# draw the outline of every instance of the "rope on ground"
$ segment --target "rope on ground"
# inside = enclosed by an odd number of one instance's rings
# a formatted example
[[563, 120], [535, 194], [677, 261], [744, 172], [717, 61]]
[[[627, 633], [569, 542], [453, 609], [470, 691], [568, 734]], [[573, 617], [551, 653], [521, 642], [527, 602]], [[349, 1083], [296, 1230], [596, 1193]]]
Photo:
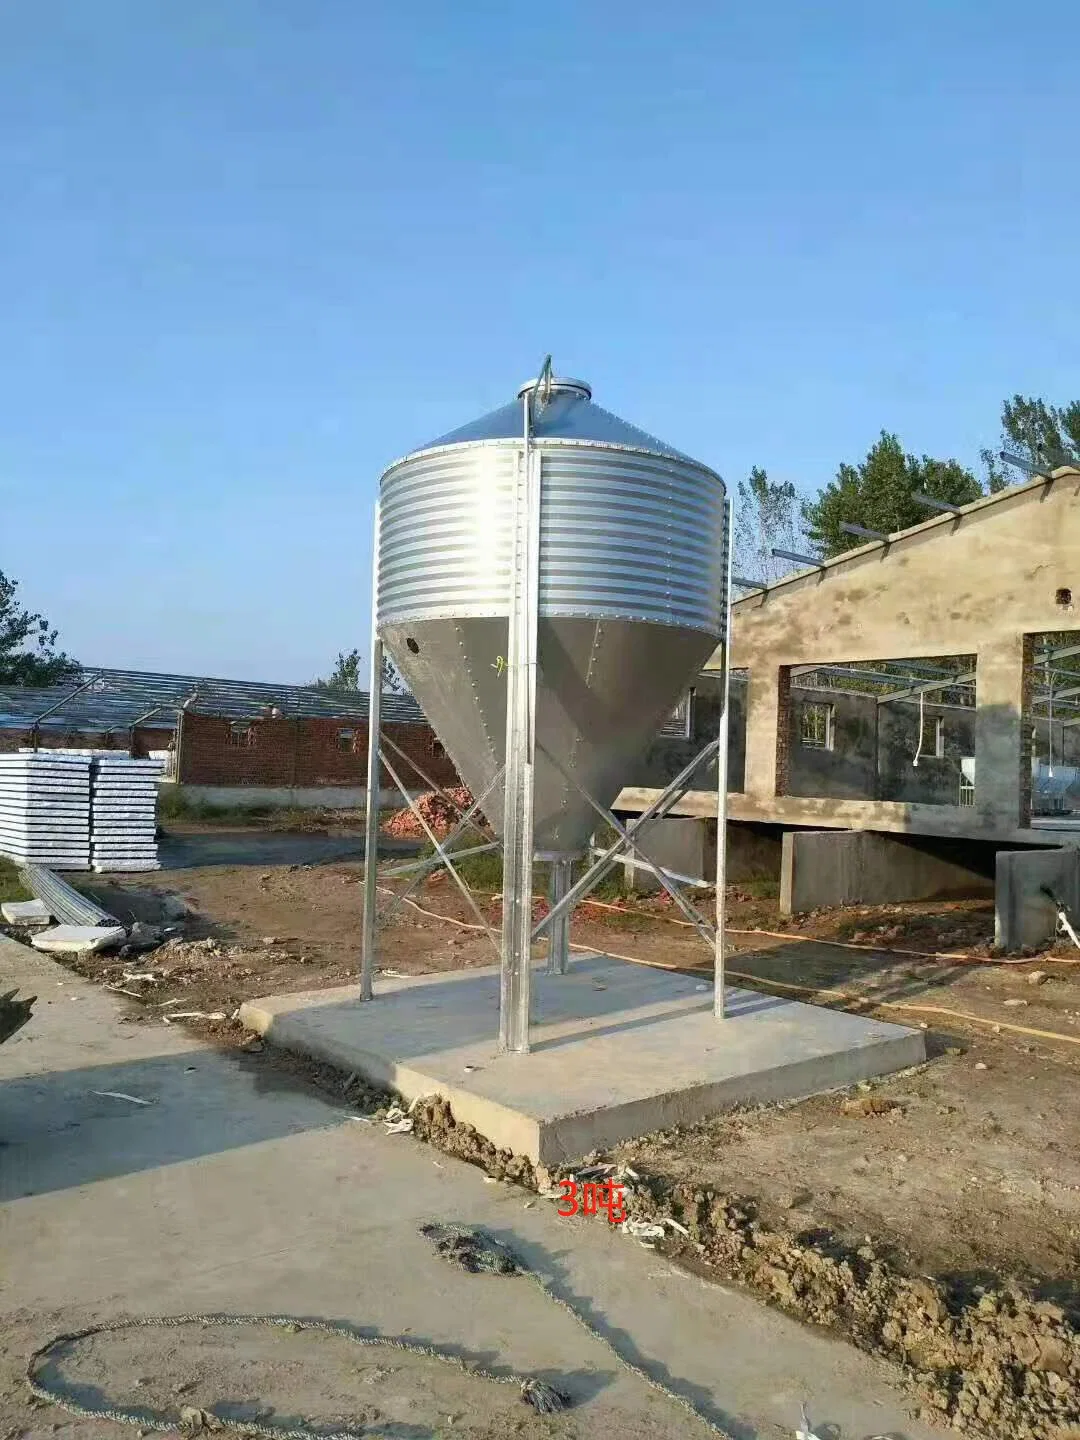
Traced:
[[[1033, 963], [1033, 957], [981, 957], [959, 952], [930, 952], [901, 947], [837, 941], [789, 932], [777, 932], [761, 929], [744, 929], [726, 926], [728, 934], [755, 936], [812, 943], [841, 949], [965, 964], [994, 965], [1024, 965]], [[628, 907], [586, 898], [582, 903], [618, 913], [659, 920], [682, 927], [693, 928], [690, 922], [671, 915], [641, 911]], [[1046, 956], [1041, 958], [1050, 963], [1062, 965], [1080, 965], [1080, 958]]]
[[[900, 1010], [905, 1012], [943, 1017], [1034, 1038], [1080, 1045], [1080, 1036], [1013, 1023], [946, 1008], [891, 1000], [880, 1000], [846, 991], [782, 982], [747, 972], [736, 971], [728, 968], [725, 973], [731, 979], [775, 989], [788, 993], [818, 998], [828, 996], [847, 1004], [873, 1009]], [[692, 967], [671, 965], [605, 949], [604, 953], [614, 959], [637, 965], [679, 973], [699, 975], [703, 972]], [[426, 909], [410, 899], [405, 902], [425, 916], [471, 930], [479, 930], [478, 926]], [[813, 944], [841, 944], [816, 940], [811, 937], [778, 935], [775, 937]], [[775, 932], [742, 930], [729, 933], [773, 936]], [[583, 954], [595, 953], [591, 948], [571, 944], [570, 949]], [[1008, 963], [1033, 963], [1030, 959]], [[865, 948], [841, 945], [841, 948]], [[889, 951], [885, 953], [920, 953]]]
[[[778, 932], [762, 929], [746, 929], [726, 926], [726, 933], [809, 943], [865, 953], [882, 954], [960, 964], [1009, 966], [1033, 964], [1036, 957], [982, 957], [960, 952], [931, 952], [902, 947], [838, 941], [790, 932]], [[695, 928], [690, 921], [659, 912], [647, 912], [587, 897], [579, 903], [579, 907], [589, 906], [642, 919], [655, 920], [685, 928]], [[1080, 965], [1080, 957], [1041, 956], [1037, 958], [1048, 963], [1066, 966]], [[436, 915], [440, 919], [464, 928], [479, 929], [448, 916]], [[410, 899], [405, 902], [424, 914], [437, 914], [425, 910]], [[491, 898], [498, 898], [497, 892], [477, 892]], [[391, 889], [380, 887], [383, 894], [396, 894]]]
[[[467, 1376], [517, 1386], [522, 1400], [543, 1415], [567, 1408], [569, 1397], [545, 1381], [510, 1371], [498, 1374], [470, 1363], [451, 1351], [376, 1332], [361, 1332], [339, 1323], [273, 1314], [196, 1313], [171, 1316], [155, 1316], [111, 1321], [55, 1336], [30, 1356], [25, 1375], [32, 1395], [78, 1416], [93, 1420], [103, 1419], [149, 1431], [177, 1431], [190, 1438], [222, 1430], [274, 1440], [370, 1440], [398, 1435], [400, 1427], [392, 1421], [387, 1428], [365, 1424], [356, 1430], [328, 1432], [317, 1425], [275, 1426], [256, 1419], [236, 1419], [220, 1415], [214, 1409], [186, 1405], [170, 1416], [144, 1408], [85, 1404], [58, 1380], [46, 1381], [41, 1374], [44, 1363], [58, 1351], [90, 1337], [145, 1328], [177, 1329], [188, 1326], [275, 1327], [293, 1333], [313, 1331], [336, 1336], [360, 1346], [389, 1348], [451, 1364]], [[722, 1440], [733, 1439], [689, 1400], [622, 1355], [613, 1343], [552, 1288], [552, 1282], [531, 1267], [518, 1255], [482, 1229], [449, 1222], [431, 1222], [420, 1226], [420, 1233], [432, 1242], [439, 1256], [471, 1273], [526, 1277], [610, 1352], [621, 1366], [694, 1417]]]

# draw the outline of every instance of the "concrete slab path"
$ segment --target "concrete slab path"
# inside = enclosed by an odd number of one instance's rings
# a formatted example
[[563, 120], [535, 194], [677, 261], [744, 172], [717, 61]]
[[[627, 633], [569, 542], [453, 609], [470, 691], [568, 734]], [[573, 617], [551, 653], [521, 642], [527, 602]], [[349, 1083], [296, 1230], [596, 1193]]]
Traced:
[[[427, 1218], [484, 1224], [548, 1273], [620, 1347], [704, 1408], [738, 1440], [790, 1440], [805, 1400], [820, 1432], [837, 1440], [930, 1440], [931, 1432], [907, 1416], [907, 1403], [884, 1366], [766, 1309], [748, 1297], [686, 1275], [598, 1223], [561, 1221], [544, 1201], [525, 1209], [525, 1195], [406, 1137], [387, 1137], [277, 1070], [265, 1057], [221, 1054], [177, 1027], [124, 1023], [126, 1002], [84, 983], [45, 957], [0, 936], [0, 981], [40, 996], [31, 1024], [0, 1051], [0, 1425], [26, 1436], [130, 1434], [107, 1422], [80, 1422], [54, 1409], [26, 1409], [19, 1378], [28, 1350], [55, 1332], [121, 1315], [204, 1311], [281, 1312], [338, 1319], [457, 1348], [492, 1368], [503, 1366], [561, 1381], [578, 1406], [534, 1432], [551, 1436], [692, 1437], [706, 1429], [622, 1370], [607, 1351], [526, 1281], [462, 1275], [439, 1260], [416, 1229]], [[479, 1434], [496, 1387], [470, 1380], [471, 1412], [444, 1433]], [[160, 1342], [163, 1366], [184, 1337], [166, 1333]], [[231, 1356], [225, 1339], [216, 1366], [227, 1378]]]

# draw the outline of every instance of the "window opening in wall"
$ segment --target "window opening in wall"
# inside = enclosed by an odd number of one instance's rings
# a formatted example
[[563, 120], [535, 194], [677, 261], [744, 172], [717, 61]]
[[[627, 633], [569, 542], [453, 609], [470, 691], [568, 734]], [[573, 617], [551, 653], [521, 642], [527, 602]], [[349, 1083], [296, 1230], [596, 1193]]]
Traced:
[[663, 736], [689, 740], [694, 739], [694, 701], [695, 691], [692, 687], [686, 693], [672, 712], [669, 718], [662, 727], [660, 732]]
[[976, 657], [972, 654], [796, 664], [790, 667], [787, 694], [783, 692], [784, 793], [795, 797], [950, 806], [959, 805], [960, 756], [974, 754]]
[[961, 771], [958, 794], [958, 804], [963, 807], [973, 807], [975, 803], [975, 761], [974, 756], [961, 757]]
[[1036, 828], [1051, 828], [1064, 822], [1072, 826], [1080, 816], [1080, 630], [1045, 632], [1025, 637], [1024, 714], [1023, 736], [1030, 748], [1023, 758], [1025, 778], [1030, 764], [1030, 823]]
[[444, 758], [447, 754], [444, 746], [438, 738], [434, 736], [430, 739], [428, 747], [430, 755], [435, 758]]
[[339, 751], [347, 753], [354, 753], [356, 750], [357, 733], [355, 729], [351, 728], [342, 728], [337, 731], [337, 747]]
[[800, 740], [803, 747], [833, 751], [835, 742], [835, 709], [833, 705], [825, 702], [806, 702], [801, 707]]
[[257, 733], [253, 724], [246, 722], [234, 721], [230, 723], [227, 743], [231, 746], [246, 748], [254, 747]]
[[917, 768], [921, 760], [929, 757], [940, 759], [945, 757], [945, 725], [943, 716], [926, 716], [926, 694], [922, 691], [919, 696], [919, 737], [913, 761], [913, 767]]

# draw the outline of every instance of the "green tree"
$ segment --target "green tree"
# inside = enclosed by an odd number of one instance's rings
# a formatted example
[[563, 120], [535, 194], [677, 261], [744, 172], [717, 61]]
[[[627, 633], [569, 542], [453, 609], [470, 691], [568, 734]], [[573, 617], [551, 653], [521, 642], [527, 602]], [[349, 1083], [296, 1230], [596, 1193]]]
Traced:
[[816, 500], [804, 504], [802, 517], [809, 539], [824, 559], [865, 543], [863, 539], [839, 528], [845, 522], [890, 534], [925, 521], [932, 513], [913, 498], [916, 491], [961, 506], [977, 499], [985, 492], [975, 475], [955, 460], [942, 460], [905, 454], [897, 435], [884, 431], [860, 465], [841, 464], [835, 479], [821, 490]]
[[[359, 691], [363, 688], [361, 681], [366, 678], [363, 659], [357, 648], [347, 652], [339, 652], [335, 665], [329, 676], [313, 682], [317, 688], [326, 689]], [[405, 694], [407, 687], [390, 656], [384, 655], [382, 673], [382, 692], [387, 693]]]
[[[1063, 407], [1048, 405], [1043, 399], [1017, 394], [1003, 404], [1001, 418], [1001, 450], [1017, 455], [1032, 466], [1051, 470], [1059, 465], [1080, 462], [1080, 401], [1074, 401]], [[987, 466], [992, 491], [1029, 478], [1027, 474], [989, 450], [982, 450], [982, 457]]]
[[796, 563], [774, 557], [771, 552], [774, 547], [796, 551], [807, 544], [802, 525], [800, 498], [792, 481], [771, 481], [763, 468], [754, 467], [746, 480], [739, 482], [734, 517], [734, 572], [743, 577], [770, 583], [797, 567]]
[[77, 666], [70, 657], [55, 649], [57, 632], [42, 615], [27, 611], [17, 600], [18, 583], [0, 572], [0, 682], [31, 686], [48, 686], [58, 683]]

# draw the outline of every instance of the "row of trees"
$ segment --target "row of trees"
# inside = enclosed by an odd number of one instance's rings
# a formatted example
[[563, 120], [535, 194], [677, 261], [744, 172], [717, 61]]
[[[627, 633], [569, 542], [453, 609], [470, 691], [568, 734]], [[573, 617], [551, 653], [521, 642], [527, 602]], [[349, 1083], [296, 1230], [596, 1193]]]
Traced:
[[[333, 669], [328, 676], [313, 681], [315, 687], [320, 689], [360, 691], [366, 687], [367, 677], [366, 665], [359, 650], [355, 649], [348, 652], [339, 652]], [[390, 657], [384, 655], [382, 666], [382, 689], [384, 693], [398, 694], [405, 693], [407, 686]]]
[[[773, 581], [792, 568], [792, 563], [773, 557], [772, 548], [808, 551], [824, 559], [863, 543], [840, 528], [844, 522], [890, 533], [918, 523], [930, 513], [912, 497], [918, 492], [955, 504], [965, 504], [1026, 477], [1026, 473], [989, 449], [982, 451], [982, 478], [956, 461], [906, 454], [897, 435], [884, 430], [861, 464], [840, 464], [836, 476], [811, 501], [801, 497], [792, 481], [774, 481], [758, 466], [738, 486], [735, 525], [735, 572], [756, 580]], [[0, 572], [0, 683], [40, 686], [58, 683], [75, 666], [72, 659], [56, 648], [57, 632], [42, 615], [28, 611], [18, 600], [17, 583]], [[1001, 449], [1037, 469], [1080, 460], [1080, 400], [1058, 408], [1040, 399], [1016, 395], [1002, 406]], [[360, 690], [365, 679], [360, 651], [340, 652], [331, 674], [313, 683], [323, 688]], [[407, 687], [388, 657], [383, 670], [383, 690], [400, 694]]]
[[792, 482], [771, 480], [765, 470], [755, 467], [738, 488], [735, 523], [735, 572], [754, 580], [773, 581], [794, 567], [793, 563], [772, 556], [772, 548], [789, 549], [828, 558], [865, 542], [841, 529], [843, 522], [889, 533], [920, 523], [933, 513], [913, 498], [917, 492], [961, 506], [1026, 478], [1028, 473], [1000, 456], [1002, 451], [1037, 469], [1080, 460], [1080, 400], [1059, 409], [1040, 399], [1016, 395], [1002, 407], [1000, 450], [982, 450], [982, 477], [955, 461], [907, 454], [897, 436], [884, 430], [861, 464], [841, 463], [834, 478], [812, 500], [801, 497]]

